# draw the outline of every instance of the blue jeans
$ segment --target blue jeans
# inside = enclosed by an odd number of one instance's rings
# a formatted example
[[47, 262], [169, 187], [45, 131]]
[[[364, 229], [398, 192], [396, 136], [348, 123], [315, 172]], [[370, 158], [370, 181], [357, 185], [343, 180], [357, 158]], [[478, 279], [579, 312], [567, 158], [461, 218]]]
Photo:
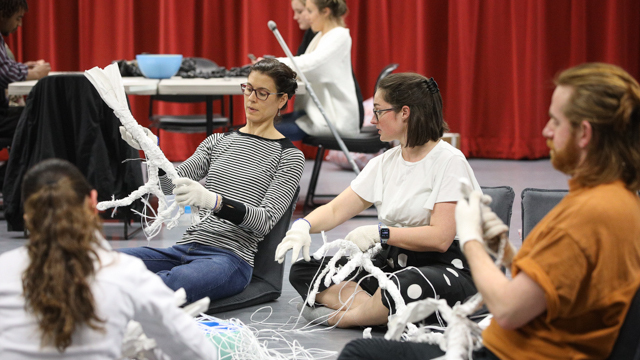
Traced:
[[301, 140], [308, 135], [294, 122], [299, 118], [307, 113], [303, 110], [299, 110], [286, 114], [282, 115], [282, 119], [274, 124], [275, 128], [283, 135], [292, 141], [297, 141]]
[[166, 285], [174, 291], [184, 287], [187, 295], [187, 304], [208, 296], [211, 301], [228, 297], [239, 293], [244, 290], [251, 280], [253, 268], [238, 256], [229, 251], [196, 243], [175, 245], [168, 248], [156, 248], [144, 247], [120, 249], [121, 252], [140, 258], [149, 270], [160, 276]]

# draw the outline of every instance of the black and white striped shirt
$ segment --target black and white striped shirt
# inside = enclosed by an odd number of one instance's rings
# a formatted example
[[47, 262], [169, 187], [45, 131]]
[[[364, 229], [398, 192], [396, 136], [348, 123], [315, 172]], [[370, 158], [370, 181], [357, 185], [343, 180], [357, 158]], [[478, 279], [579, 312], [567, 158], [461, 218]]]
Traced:
[[[28, 72], [28, 67], [21, 63], [16, 62], [9, 57], [5, 48], [5, 43], [4, 38], [0, 35], [0, 89], [6, 90], [10, 82], [22, 81], [26, 79]], [[0, 98], [0, 107], [8, 107], [8, 100], [3, 90], [3, 92]]]
[[[204, 140], [190, 158], [177, 167], [178, 175], [198, 181], [206, 177], [205, 187], [223, 197], [223, 207], [218, 213], [209, 215], [203, 222], [189, 227], [178, 244], [182, 244], [194, 242], [231, 251], [253, 266], [257, 245], [278, 221], [289, 205], [299, 183], [304, 167], [304, 155], [286, 138], [274, 140], [234, 131], [228, 133], [211, 135]], [[173, 184], [164, 174], [160, 179], [164, 194], [172, 194]], [[200, 218], [205, 217], [210, 211], [201, 209]]]

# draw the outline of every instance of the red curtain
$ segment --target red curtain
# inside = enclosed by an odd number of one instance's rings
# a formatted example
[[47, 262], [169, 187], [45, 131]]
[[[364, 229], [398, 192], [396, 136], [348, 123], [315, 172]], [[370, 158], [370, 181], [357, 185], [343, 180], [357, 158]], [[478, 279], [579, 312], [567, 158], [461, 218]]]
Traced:
[[[352, 53], [354, 69], [365, 98], [370, 97], [379, 71], [390, 62], [400, 63], [399, 71], [414, 71], [435, 78], [443, 93], [446, 119], [452, 131], [460, 133], [462, 150], [470, 157], [519, 159], [544, 157], [549, 153], [540, 134], [547, 119], [547, 112], [553, 87], [552, 78], [562, 69], [587, 61], [602, 61], [620, 65], [637, 78], [640, 73], [640, 3], [636, 0], [454, 0], [346, 0], [351, 10], [346, 20], [353, 39]], [[289, 0], [29, 0], [30, 9], [24, 19], [23, 28], [6, 40], [20, 61], [43, 59], [51, 62], [53, 71], [85, 70], [95, 66], [104, 67], [114, 60], [134, 58], [137, 53], [178, 53], [209, 58], [228, 68], [248, 63], [247, 53], [283, 56], [283, 52], [265, 23], [273, 19], [290, 47], [296, 49], [302, 34], [293, 20]], [[162, 147], [170, 160], [182, 160], [192, 153], [203, 137], [178, 134], [163, 134], [163, 139], [172, 145]], [[143, 124], [147, 125], [148, 97], [131, 97], [134, 116]], [[201, 106], [166, 106], [159, 111], [179, 113], [202, 112]], [[238, 96], [234, 101], [235, 124], [244, 123], [242, 99]]]

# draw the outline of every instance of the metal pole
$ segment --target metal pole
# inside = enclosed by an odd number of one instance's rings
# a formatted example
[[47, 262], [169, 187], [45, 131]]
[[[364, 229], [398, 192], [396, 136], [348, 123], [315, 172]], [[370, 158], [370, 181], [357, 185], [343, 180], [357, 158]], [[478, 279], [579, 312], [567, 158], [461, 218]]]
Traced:
[[299, 68], [295, 60], [286, 43], [279, 32], [274, 21], [270, 20], [268, 23], [268, 27], [274, 34], [287, 56], [291, 61], [298, 75], [303, 81], [305, 84], [306, 90], [309, 94], [320, 111], [328, 125], [332, 133], [353, 169], [356, 174], [360, 174], [360, 170], [352, 158], [347, 147], [346, 146], [335, 128], [333, 124], [330, 120], [307, 79], [304, 74]]

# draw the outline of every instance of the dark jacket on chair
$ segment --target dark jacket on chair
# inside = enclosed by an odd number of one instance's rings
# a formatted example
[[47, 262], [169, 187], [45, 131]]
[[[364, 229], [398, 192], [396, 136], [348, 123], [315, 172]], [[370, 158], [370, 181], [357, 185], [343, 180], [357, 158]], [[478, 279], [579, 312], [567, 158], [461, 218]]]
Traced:
[[75, 164], [86, 177], [89, 182], [98, 192], [98, 201], [109, 200], [114, 195], [116, 199], [124, 197], [143, 184], [141, 168], [138, 161], [122, 162], [126, 159], [134, 159], [139, 157], [138, 152], [121, 140], [118, 129], [120, 122], [111, 109], [105, 104], [91, 84], [83, 75], [55, 75], [40, 79], [29, 95], [25, 107], [18, 123], [9, 158], [3, 189], [5, 212], [9, 231], [22, 231], [24, 226], [23, 221], [23, 208], [21, 202], [21, 184], [24, 174], [30, 167], [47, 158], [58, 158], [65, 159]]

